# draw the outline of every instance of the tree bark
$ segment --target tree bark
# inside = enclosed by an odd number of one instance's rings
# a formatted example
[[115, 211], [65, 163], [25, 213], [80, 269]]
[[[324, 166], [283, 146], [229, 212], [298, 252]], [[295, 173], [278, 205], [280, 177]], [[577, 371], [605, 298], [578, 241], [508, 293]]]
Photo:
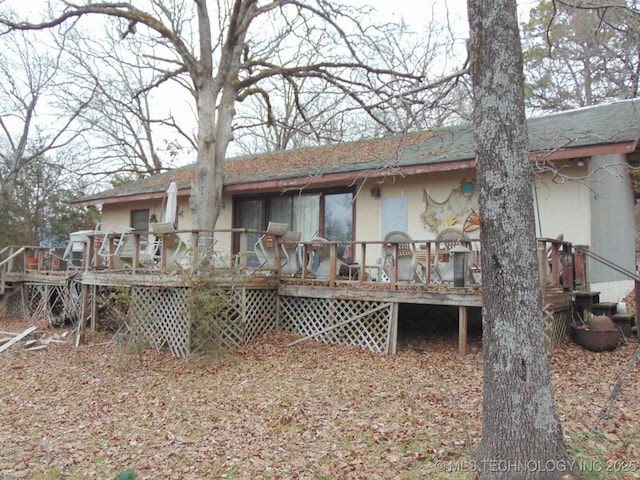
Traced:
[[481, 234], [483, 277], [483, 328], [484, 374], [482, 439], [477, 454], [482, 479], [524, 479], [561, 478], [572, 466], [564, 443], [562, 429], [553, 398], [542, 317], [542, 296], [538, 274], [532, 187], [533, 177], [528, 154], [528, 140], [524, 107], [524, 81], [515, 0], [468, 0], [471, 41], [470, 48], [474, 97], [474, 130], [479, 192], [479, 207], [482, 224]]
[[228, 146], [232, 139], [232, 124], [236, 112], [235, 104], [238, 93], [238, 74], [241, 64], [241, 57], [248, 27], [255, 14], [257, 6], [256, 0], [235, 0], [229, 22], [228, 31], [220, 55], [220, 61], [216, 75], [213, 75], [213, 64], [210, 53], [212, 49], [210, 21], [205, 0], [198, 0], [197, 4], [200, 39], [200, 49], [201, 61], [198, 71], [193, 73], [197, 99], [197, 109], [199, 122], [198, 139], [198, 149], [195, 169], [196, 173], [189, 202], [193, 212], [193, 228], [201, 230], [214, 229], [220, 212], [224, 181], [224, 163]]

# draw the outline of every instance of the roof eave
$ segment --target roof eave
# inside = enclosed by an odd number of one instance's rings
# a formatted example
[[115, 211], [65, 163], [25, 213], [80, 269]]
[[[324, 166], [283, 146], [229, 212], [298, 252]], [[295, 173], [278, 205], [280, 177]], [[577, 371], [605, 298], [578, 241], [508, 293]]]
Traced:
[[636, 150], [637, 144], [637, 140], [629, 141], [611, 144], [597, 145], [567, 148], [550, 151], [535, 151], [530, 153], [530, 160], [565, 160], [574, 158], [589, 157], [600, 155], [621, 154], [629, 154]]
[[[352, 171], [293, 177], [288, 178], [230, 184], [225, 185], [224, 191], [228, 193], [239, 193], [260, 190], [281, 190], [333, 184], [347, 181], [351, 182], [368, 179], [383, 178], [396, 175], [410, 175], [476, 168], [476, 160], [467, 159], [439, 163], [404, 166], [394, 168], [357, 170]], [[636, 150], [638, 143], [638, 139], [611, 144], [565, 148], [552, 151], [535, 151], [530, 153], [530, 160], [547, 160], [551, 161], [611, 154], [629, 154]], [[90, 199], [72, 203], [80, 207], [141, 201], [162, 198], [166, 193], [164, 189], [159, 191], [119, 196]], [[191, 188], [179, 189], [179, 196], [190, 195]]]
[[[158, 199], [162, 199], [166, 194], [166, 190], [163, 190], [155, 192], [149, 192], [126, 195], [107, 197], [88, 199], [72, 202], [73, 205], [81, 207], [110, 204], [132, 202]], [[179, 196], [183, 196], [186, 194], [190, 194], [190, 189], [181, 189], [178, 193]]]
[[223, 191], [231, 193], [237, 193], [247, 191], [254, 191], [258, 189], [272, 190], [318, 186], [347, 181], [351, 182], [355, 181], [401, 175], [413, 175], [423, 173], [427, 173], [475, 168], [476, 160], [462, 160], [435, 164], [404, 166], [391, 169], [373, 169], [331, 173], [309, 176], [294, 177], [283, 179], [277, 179], [264, 181], [248, 182], [226, 185]]

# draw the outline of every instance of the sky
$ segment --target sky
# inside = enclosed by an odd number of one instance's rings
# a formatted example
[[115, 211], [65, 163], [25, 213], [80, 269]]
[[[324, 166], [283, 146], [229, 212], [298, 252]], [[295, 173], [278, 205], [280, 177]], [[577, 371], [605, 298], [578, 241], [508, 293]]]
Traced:
[[[464, 45], [464, 39], [468, 38], [467, 5], [466, 0], [336, 0], [337, 2], [359, 6], [365, 6], [373, 7], [377, 12], [377, 20], [384, 22], [398, 22], [403, 21], [419, 34], [434, 20], [441, 23], [446, 21], [452, 26], [461, 45]], [[0, 0], [0, 7], [11, 7], [31, 21], [36, 22], [41, 18], [41, 13], [46, 11], [47, 0]], [[193, 122], [193, 113], [190, 107], [185, 108], [188, 100], [182, 100], [176, 104], [172, 104], [171, 112], [186, 124]], [[520, 14], [528, 11], [536, 0], [518, 0], [523, 5]], [[167, 96], [162, 92], [163, 101], [161, 103], [165, 106]], [[54, 3], [60, 4], [60, 0], [50, 0]], [[171, 98], [181, 98], [183, 95], [177, 95]], [[216, 0], [208, 0], [212, 3]]]

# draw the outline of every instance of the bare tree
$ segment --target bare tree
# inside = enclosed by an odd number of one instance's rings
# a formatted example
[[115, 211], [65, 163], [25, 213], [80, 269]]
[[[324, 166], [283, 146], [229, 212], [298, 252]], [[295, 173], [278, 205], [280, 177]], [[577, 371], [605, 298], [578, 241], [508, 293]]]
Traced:
[[543, 479], [564, 478], [571, 466], [553, 396], [542, 317], [543, 309], [538, 267], [532, 187], [533, 177], [528, 155], [529, 146], [525, 116], [523, 64], [516, 12], [516, 0], [467, 0], [471, 33], [471, 70], [474, 98], [474, 136], [478, 175], [483, 275], [483, 339], [484, 361], [482, 438], [477, 455], [482, 479]]
[[0, 208], [15, 195], [16, 183], [22, 171], [45, 156], [68, 145], [83, 132], [77, 121], [78, 117], [86, 106], [91, 94], [90, 88], [88, 95], [67, 104], [66, 114], [61, 113], [58, 91], [65, 82], [63, 67], [64, 61], [60, 52], [49, 48], [25, 33], [11, 37], [7, 36], [1, 37], [3, 54], [0, 64], [0, 96], [3, 100], [0, 105]]
[[[194, 228], [213, 228], [219, 215], [224, 174], [224, 160], [233, 135], [233, 122], [236, 115], [236, 102], [253, 96], [262, 98], [269, 116], [270, 92], [262, 87], [268, 79], [279, 77], [293, 85], [303, 79], [321, 82], [347, 97], [380, 126], [385, 123], [373, 105], [381, 99], [398, 98], [404, 92], [414, 93], [442, 85], [440, 81], [428, 81], [421, 72], [405, 71], [402, 65], [389, 65], [379, 61], [378, 37], [373, 33], [385, 31], [367, 25], [358, 11], [327, 0], [302, 1], [296, 0], [276, 0], [260, 4], [255, 0], [232, 0], [216, 2], [214, 11], [209, 11], [210, 3], [205, 0], [152, 0], [145, 3], [147, 9], [143, 10], [132, 3], [87, 2], [83, 4], [64, 3], [64, 8], [48, 20], [38, 23], [22, 22], [0, 17], [0, 23], [7, 27], [6, 31], [54, 29], [72, 22], [79, 22], [88, 15], [101, 15], [119, 19], [123, 38], [136, 40], [155, 63], [157, 72], [151, 85], [160, 85], [170, 79], [180, 81], [191, 89], [195, 98], [198, 123], [196, 170], [191, 199]], [[310, 64], [292, 54], [285, 59], [273, 57], [274, 52], [298, 51], [292, 47], [299, 44], [309, 45], [307, 51], [315, 50], [323, 54]], [[194, 7], [196, 28], [191, 22]]]
[[90, 130], [86, 143], [87, 151], [81, 174], [138, 178], [174, 167], [173, 160], [183, 144], [195, 151], [196, 138], [176, 121], [168, 110], [155, 108], [155, 104], [167, 104], [154, 99], [153, 90], [148, 89], [153, 80], [152, 69], [138, 59], [139, 52], [135, 44], [122, 40], [123, 33], [107, 23], [102, 34], [98, 36], [76, 31], [66, 33], [65, 48], [74, 59], [74, 69], [71, 83], [65, 86], [65, 98], [74, 98], [88, 85], [94, 85], [94, 98], [79, 118]]

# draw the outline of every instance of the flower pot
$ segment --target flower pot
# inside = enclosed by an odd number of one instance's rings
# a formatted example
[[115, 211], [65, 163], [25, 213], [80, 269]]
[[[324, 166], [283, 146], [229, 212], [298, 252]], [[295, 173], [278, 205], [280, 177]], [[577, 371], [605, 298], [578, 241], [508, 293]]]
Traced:
[[588, 350], [595, 352], [612, 351], [618, 346], [620, 339], [620, 333], [617, 329], [613, 330], [595, 331], [586, 329], [574, 328], [572, 330], [571, 336], [574, 342], [579, 345]]

